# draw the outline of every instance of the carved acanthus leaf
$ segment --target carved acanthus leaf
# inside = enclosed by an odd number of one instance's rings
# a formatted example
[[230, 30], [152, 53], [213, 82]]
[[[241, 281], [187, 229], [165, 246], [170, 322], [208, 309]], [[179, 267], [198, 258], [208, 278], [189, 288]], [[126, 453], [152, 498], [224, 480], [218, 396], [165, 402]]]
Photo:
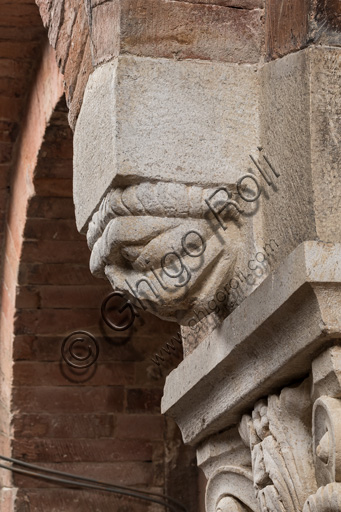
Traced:
[[313, 457], [311, 446], [311, 413], [310, 390], [309, 381], [304, 381], [299, 387], [284, 388], [279, 396], [275, 395], [270, 396], [267, 401], [263, 400], [257, 403], [251, 416], [244, 416], [240, 428], [240, 433], [243, 439], [251, 448], [254, 484], [261, 511], [272, 512], [300, 512], [308, 495], [312, 494], [317, 488], [314, 474]]

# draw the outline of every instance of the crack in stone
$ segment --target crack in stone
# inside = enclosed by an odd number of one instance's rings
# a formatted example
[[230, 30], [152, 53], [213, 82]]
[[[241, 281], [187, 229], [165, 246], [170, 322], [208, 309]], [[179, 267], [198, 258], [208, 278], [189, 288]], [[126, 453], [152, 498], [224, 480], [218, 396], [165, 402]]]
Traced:
[[260, 9], [260, 7], [247, 7], [245, 6], [243, 7], [231, 5], [226, 5], [219, 3], [204, 2], [198, 1], [192, 0], [194, 1], [188, 0], [168, 0], [169, 3], [173, 3], [177, 2], [178, 3], [182, 3], [194, 5], [198, 5], [211, 6], [233, 9], [242, 10], [242, 11], [255, 10]]

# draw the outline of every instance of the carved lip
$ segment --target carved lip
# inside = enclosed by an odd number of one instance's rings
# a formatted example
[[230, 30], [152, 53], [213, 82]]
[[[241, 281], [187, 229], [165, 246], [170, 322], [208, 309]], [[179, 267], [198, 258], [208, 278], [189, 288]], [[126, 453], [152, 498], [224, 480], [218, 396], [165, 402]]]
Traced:
[[[89, 248], [92, 249], [97, 240], [101, 237], [106, 227], [111, 220], [118, 217], [146, 217], [196, 219], [203, 219], [208, 210], [208, 207], [205, 201], [217, 188], [205, 188], [198, 186], [178, 183], [160, 182], [156, 183], [146, 182], [125, 187], [112, 189], [104, 198], [98, 210], [93, 216], [92, 220], [89, 224], [87, 236]], [[229, 189], [234, 188], [229, 185]]]
[[[122, 271], [128, 266], [138, 271], [145, 271], [149, 264], [159, 267], [161, 258], [171, 250], [181, 251], [179, 244], [184, 236], [193, 230], [200, 233], [205, 239], [212, 235], [212, 227], [208, 221], [207, 215], [209, 208], [205, 201], [220, 187], [208, 188], [176, 183], [168, 183], [162, 182], [156, 183], [144, 182], [137, 185], [133, 185], [112, 189], [103, 200], [98, 211], [94, 215], [89, 225], [87, 236], [88, 245], [92, 252], [90, 263], [90, 267], [93, 274], [103, 277], [106, 265], [114, 265], [120, 267]], [[225, 211], [225, 216], [235, 220], [238, 216], [237, 209], [230, 208]], [[229, 185], [228, 189], [232, 192], [236, 189], [235, 185]], [[226, 195], [222, 200], [226, 201]]]

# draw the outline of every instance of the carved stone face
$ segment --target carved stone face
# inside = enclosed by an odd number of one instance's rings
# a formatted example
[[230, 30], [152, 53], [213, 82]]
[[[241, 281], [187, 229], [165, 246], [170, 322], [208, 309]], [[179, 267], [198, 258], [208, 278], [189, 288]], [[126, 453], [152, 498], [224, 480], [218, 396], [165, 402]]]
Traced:
[[74, 196], [78, 228], [87, 234], [92, 253], [90, 267], [95, 275], [107, 277], [115, 289], [125, 292], [134, 303], [153, 312], [159, 316], [185, 323], [196, 309], [204, 306], [207, 311], [217, 289], [232, 280], [235, 263], [244, 243], [247, 227], [238, 212], [238, 206], [226, 208], [226, 230], [222, 229], [211, 214], [205, 199], [226, 200], [226, 191], [214, 196], [217, 189], [222, 186], [231, 191], [240, 177], [248, 172], [249, 153], [256, 149], [258, 136], [257, 76], [253, 67], [218, 63], [189, 62], [129, 57], [120, 57], [115, 62], [106, 64], [96, 70], [90, 78], [75, 131]]

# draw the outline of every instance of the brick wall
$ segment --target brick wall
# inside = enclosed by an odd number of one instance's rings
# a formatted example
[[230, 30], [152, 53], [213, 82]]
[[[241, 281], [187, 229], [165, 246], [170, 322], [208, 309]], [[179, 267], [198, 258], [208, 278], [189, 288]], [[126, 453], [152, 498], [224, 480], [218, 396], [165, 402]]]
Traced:
[[[61, 80], [56, 69], [53, 52], [48, 49], [38, 74], [22, 130], [16, 161], [12, 168], [12, 183], [7, 221], [1, 331], [1, 452], [27, 461], [116, 483], [167, 492], [189, 504], [191, 510], [196, 510], [196, 474], [192, 450], [183, 448], [177, 429], [174, 424], [160, 415], [159, 407], [165, 373], [160, 373], [149, 359], [176, 327], [146, 314], [138, 318], [131, 329], [123, 333], [112, 332], [101, 319], [100, 304], [110, 290], [106, 281], [92, 278], [88, 266], [90, 253], [85, 240], [76, 230], [72, 197], [72, 134], [67, 121], [67, 110], [63, 99], [52, 109], [61, 93]], [[109, 494], [71, 490], [28, 477], [10, 474], [3, 471], [1, 512], [107, 511], [134, 512], [160, 509], [127, 498], [121, 499]], [[98, 363], [87, 370], [72, 370], [61, 359], [61, 341], [74, 329], [89, 330], [98, 340], [101, 349]]]
[[74, 128], [80, 109], [85, 88], [89, 75], [95, 67], [122, 54], [126, 54], [156, 58], [187, 59], [196, 59], [240, 63], [258, 63], [262, 57], [264, 45], [264, 0], [174, 0], [115, 0], [80, 2], [73, 0], [36, 0], [44, 23], [48, 30], [49, 41], [56, 50], [58, 65], [64, 75], [70, 125]]

